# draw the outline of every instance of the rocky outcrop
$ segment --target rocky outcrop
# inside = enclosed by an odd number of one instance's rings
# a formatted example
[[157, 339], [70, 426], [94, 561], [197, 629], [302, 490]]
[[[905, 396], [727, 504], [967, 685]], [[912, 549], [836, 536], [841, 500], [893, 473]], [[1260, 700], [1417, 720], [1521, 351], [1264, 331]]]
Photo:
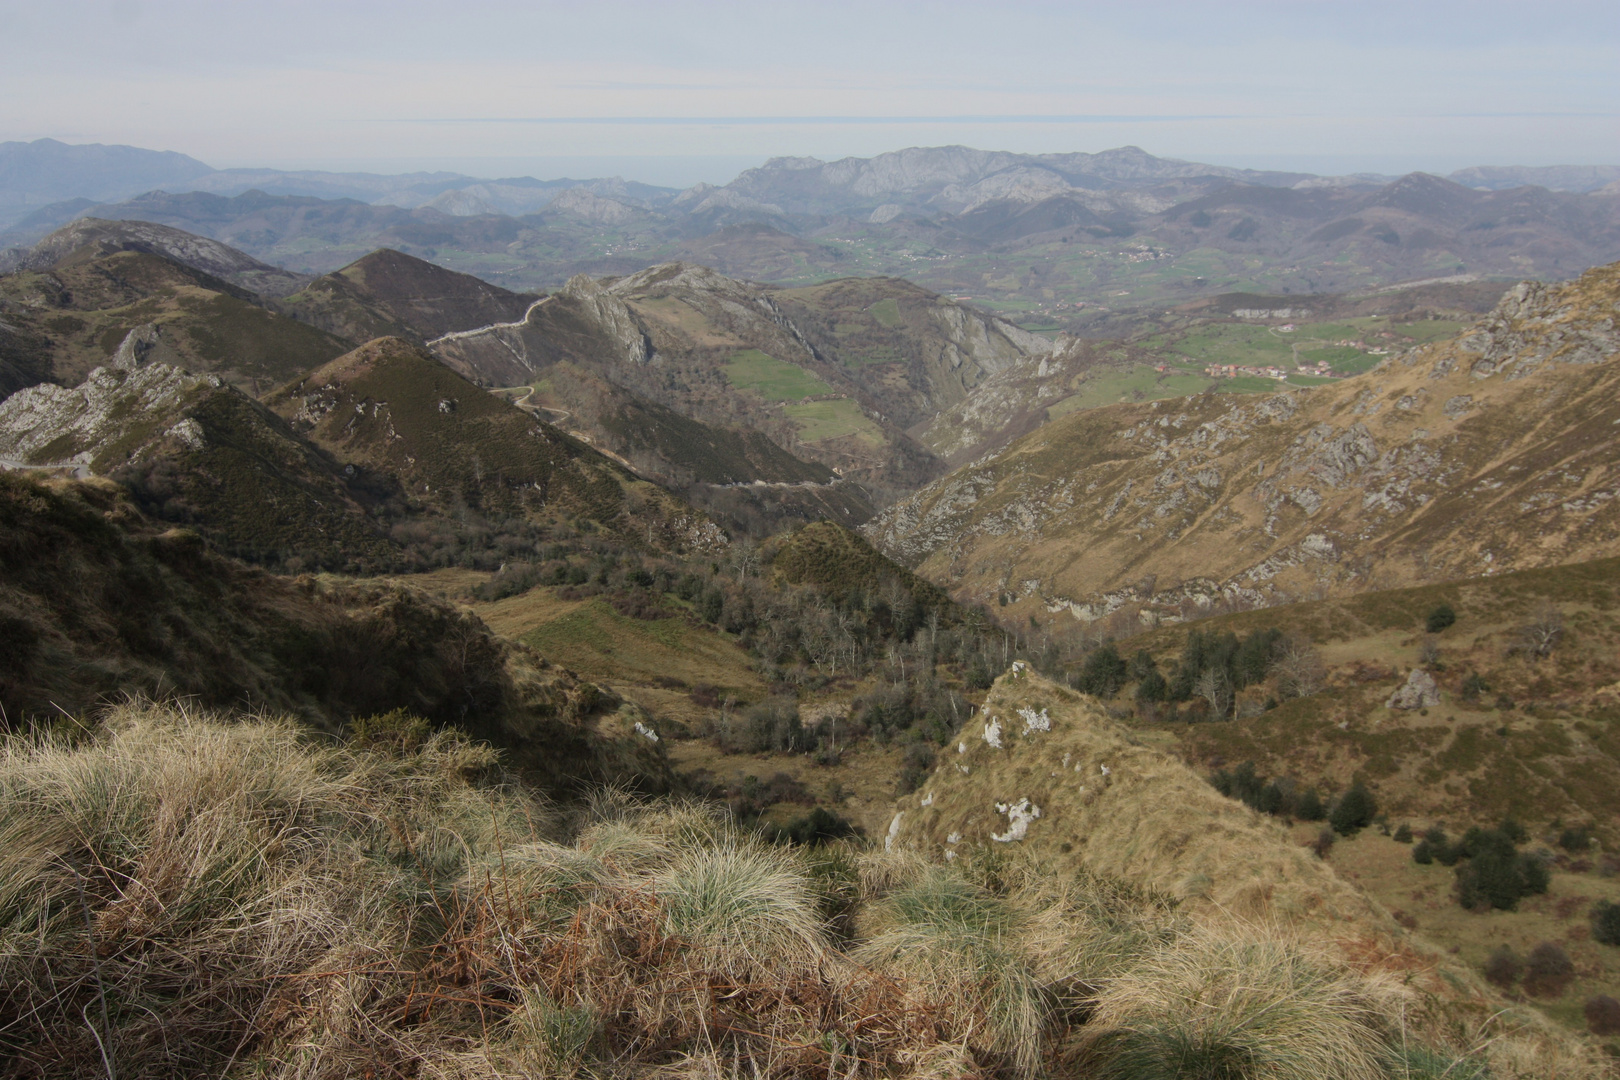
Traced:
[[650, 359], [652, 349], [645, 330], [630, 310], [619, 297], [605, 289], [587, 275], [579, 274], [569, 279], [559, 295], [575, 302], [584, 316], [592, 321], [603, 335], [620, 350], [625, 361], [638, 364], [645, 363]]
[[139, 457], [152, 444], [169, 435], [190, 446], [204, 438], [197, 424], [187, 424], [181, 414], [187, 406], [225, 385], [216, 375], [197, 375], [148, 358], [162, 349], [162, 337], [156, 327], [146, 325], [129, 332], [107, 366], [92, 370], [83, 383], [72, 388], [43, 384], [27, 388], [0, 402], [0, 459], [24, 467], [69, 467], [82, 475], [101, 473]]
[[1440, 704], [1440, 693], [1434, 678], [1426, 671], [1417, 667], [1411, 671], [1406, 682], [1392, 694], [1386, 702], [1386, 707], [1391, 709], [1412, 710], [1426, 708]]

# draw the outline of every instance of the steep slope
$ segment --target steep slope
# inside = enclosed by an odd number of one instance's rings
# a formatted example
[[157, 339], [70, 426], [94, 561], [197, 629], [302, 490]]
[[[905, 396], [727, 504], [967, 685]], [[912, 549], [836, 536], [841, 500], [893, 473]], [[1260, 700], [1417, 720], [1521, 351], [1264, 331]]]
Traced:
[[264, 391], [343, 353], [349, 346], [345, 341], [274, 311], [246, 290], [162, 253], [131, 248], [105, 250], [94, 239], [45, 268], [0, 275], [0, 318], [20, 334], [44, 343], [30, 352], [49, 357], [48, 367], [33, 364], [34, 382], [46, 379], [70, 385], [107, 360], [128, 332], [148, 324], [160, 327], [167, 358], [194, 371], [212, 372], [253, 394]]
[[494, 323], [520, 319], [537, 297], [515, 293], [391, 249], [379, 249], [331, 274], [320, 277], [286, 299], [286, 309], [303, 320], [350, 341], [362, 342], [383, 336], [403, 336], [420, 342], [452, 332], [468, 330]]
[[558, 515], [587, 519], [672, 549], [706, 549], [725, 543], [717, 528], [678, 499], [527, 412], [471, 384], [418, 347], [400, 339], [384, 338], [368, 343], [277, 392], [267, 401], [302, 433], [347, 465], [395, 477], [413, 502], [448, 513], [474, 512], [494, 519], [513, 518], [536, 520]]
[[[598, 282], [579, 274], [557, 293], [532, 307], [522, 321], [434, 339], [429, 346], [450, 365], [482, 383], [498, 385], [528, 384], [557, 364], [570, 364], [637, 397], [708, 425], [756, 431], [793, 455], [829, 467], [846, 477], [881, 477], [905, 484], [929, 473], [928, 455], [871, 405], [854, 372], [828, 359], [776, 305], [769, 290], [731, 279], [706, 268], [677, 263], [660, 265], [622, 279]], [[610, 431], [591, 432], [590, 424], [603, 425], [590, 400], [556, 397], [553, 403], [594, 438], [615, 438]], [[775, 470], [745, 478], [772, 482], [795, 478]], [[658, 453], [674, 462], [686, 452], [674, 445]]]
[[[705, 267], [670, 262], [603, 283], [578, 275], [562, 290], [531, 309], [523, 321], [436, 339], [431, 347], [450, 364], [482, 383], [525, 384], [559, 364], [569, 364], [697, 421], [760, 432], [795, 454], [888, 489], [909, 487], [928, 478], [935, 465], [904, 430], [929, 420], [992, 373], [1022, 357], [1050, 350], [1049, 342], [1006, 322], [893, 278], [844, 279], [803, 289], [774, 289], [737, 281]], [[547, 404], [574, 414], [583, 426], [597, 420], [597, 404], [557, 395]]]
[[247, 568], [211, 552], [187, 529], [162, 529], [142, 516], [121, 488], [105, 481], [45, 483], [0, 473], [0, 696], [1, 728], [15, 730], [68, 713], [82, 716], [124, 695], [183, 696], [204, 707], [276, 710], [335, 734], [360, 718], [401, 708], [440, 725], [456, 725], [509, 750], [511, 762], [561, 795], [595, 779], [632, 783], [656, 789], [668, 782], [658, 749], [613, 719], [591, 716], [598, 694], [527, 648], [497, 638], [478, 618], [410, 588], [392, 584], [280, 577]]
[[840, 278], [821, 285], [776, 291], [771, 297], [827, 358], [849, 370], [853, 379], [885, 414], [908, 429], [932, 419], [942, 409], [957, 402], [989, 376], [1026, 357], [1046, 355], [1052, 343], [1005, 320], [955, 302], [897, 277]]
[[169, 520], [193, 525], [225, 552], [276, 563], [295, 555], [307, 564], [353, 569], [380, 568], [391, 562], [390, 544], [362, 505], [387, 491], [362, 494], [335, 462], [298, 437], [278, 416], [213, 375], [197, 375], [161, 361], [163, 338], [153, 327], [142, 327], [128, 334], [109, 365], [95, 369], [74, 389], [44, 383], [19, 391], [0, 403], [0, 458], [7, 466], [115, 477], [135, 487], [140, 501]]
[[980, 856], [989, 848], [1018, 848], [1048, 873], [1128, 881], [1153, 895], [1176, 898], [1192, 920], [1220, 933], [1246, 922], [1310, 941], [1364, 970], [1397, 978], [1413, 995], [1411, 1016], [1417, 1023], [1489, 1031], [1478, 1043], [1526, 1040], [1492, 1065], [1511, 1076], [1531, 1061], [1546, 1076], [1585, 1060], [1587, 1069], [1599, 1070], [1591, 1048], [1553, 1027], [1526, 1007], [1510, 1005], [1466, 967], [1404, 928], [1382, 907], [1291, 838], [1282, 826], [1221, 795], [1177, 760], [1148, 746], [1102, 712], [1095, 702], [1018, 666], [997, 681], [977, 714], [918, 792], [899, 801], [885, 844], [952, 861]]
[[1568, 286], [1516, 286], [1489, 317], [1455, 340], [1409, 350], [1358, 379], [1248, 400], [1218, 395], [1084, 411], [1054, 421], [989, 460], [969, 465], [889, 510], [866, 529], [879, 546], [962, 596], [1013, 603], [1019, 615], [1066, 611], [1088, 620], [1134, 604], [1151, 617], [1178, 615], [1180, 603], [1266, 603], [1319, 591], [1354, 591], [1595, 558], [1615, 553], [1620, 534], [1615, 498], [1620, 338], [1614, 330], [1620, 279], [1620, 265], [1593, 270]]

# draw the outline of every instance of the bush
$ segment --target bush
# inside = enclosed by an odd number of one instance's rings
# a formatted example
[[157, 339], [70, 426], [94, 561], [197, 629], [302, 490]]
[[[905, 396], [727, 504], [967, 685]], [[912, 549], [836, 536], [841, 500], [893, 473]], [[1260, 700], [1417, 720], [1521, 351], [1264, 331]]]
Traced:
[[1583, 825], [1565, 829], [1561, 832], [1558, 842], [1560, 847], [1573, 853], [1583, 853], [1590, 849], [1592, 842], [1590, 827]]
[[818, 806], [809, 813], [793, 820], [775, 831], [775, 838], [780, 842], [785, 842], [806, 846], [818, 845], [856, 835], [856, 827], [843, 817]]
[[401, 707], [388, 712], [355, 719], [350, 726], [350, 742], [358, 748], [379, 750], [396, 753], [411, 753], [419, 749], [433, 732], [429, 721]]
[[1414, 836], [1409, 824], [1403, 823], [1395, 830], [1393, 837], [1394, 841], [1398, 843], [1409, 844], [1413, 843]]
[[1371, 824], [1377, 813], [1376, 800], [1364, 784], [1357, 780], [1337, 802], [1329, 818], [1329, 823], [1335, 831], [1342, 835], [1351, 836]]
[[1524, 968], [1523, 962], [1510, 946], [1502, 945], [1494, 949], [1486, 961], [1483, 970], [1486, 979], [1500, 988], [1507, 989], [1520, 977]]
[[1438, 633], [1454, 625], [1457, 618], [1456, 613], [1450, 605], [1442, 603], [1431, 610], [1426, 617], [1425, 626], [1426, 631], [1430, 633]]
[[1299, 796], [1296, 802], [1295, 815], [1303, 821], [1320, 821], [1326, 817], [1326, 810], [1320, 796], [1315, 788], [1307, 788]]
[[1325, 859], [1336, 841], [1336, 831], [1330, 827], [1324, 827], [1309, 845], [1317, 856]]
[[1530, 953], [1526, 963], [1523, 984], [1526, 991], [1536, 996], [1555, 997], [1561, 995], [1574, 975], [1574, 965], [1567, 953], [1557, 944], [1544, 941], [1536, 946]]
[[935, 756], [933, 747], [926, 742], [916, 741], [907, 746], [903, 754], [897, 792], [901, 795], [909, 794], [917, 790], [926, 780], [933, 768]]
[[1612, 946], [1620, 946], [1620, 905], [1607, 901], [1600, 901], [1593, 905], [1591, 912], [1592, 938], [1600, 943]]
[[1485, 679], [1476, 672], [1470, 672], [1462, 681], [1460, 687], [1461, 694], [1464, 699], [1471, 701], [1477, 700], [1481, 694], [1488, 692], [1490, 688]]
[[1582, 1008], [1590, 1031], [1594, 1034], [1601, 1036], [1620, 1034], [1620, 1001], [1608, 995], [1598, 995], [1588, 1000]]

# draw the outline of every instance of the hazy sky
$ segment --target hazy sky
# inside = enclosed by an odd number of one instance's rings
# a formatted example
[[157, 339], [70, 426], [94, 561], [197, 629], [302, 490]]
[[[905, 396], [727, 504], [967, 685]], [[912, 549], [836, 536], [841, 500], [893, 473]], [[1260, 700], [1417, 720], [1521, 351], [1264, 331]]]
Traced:
[[0, 140], [54, 137], [70, 142], [115, 142], [182, 151], [219, 167], [455, 169], [484, 175], [617, 172], [662, 183], [724, 182], [740, 168], [774, 155], [863, 156], [905, 146], [955, 144], [1020, 151], [1093, 151], [1132, 143], [1164, 156], [1325, 172], [1447, 170], [1470, 164], [1620, 163], [1620, 18], [1615, 1], [1474, 2], [968, 3], [824, 3], [415, 2], [0, 0]]

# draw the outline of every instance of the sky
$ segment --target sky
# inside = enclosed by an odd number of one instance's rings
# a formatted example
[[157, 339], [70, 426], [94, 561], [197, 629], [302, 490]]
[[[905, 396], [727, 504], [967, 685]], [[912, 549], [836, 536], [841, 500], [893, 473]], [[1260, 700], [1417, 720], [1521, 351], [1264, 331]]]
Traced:
[[0, 0], [0, 139], [119, 143], [184, 152], [219, 168], [448, 169], [480, 176], [617, 174], [659, 184], [721, 183], [772, 156], [861, 157], [904, 147], [954, 144], [1022, 152], [1090, 151], [1135, 144], [1156, 154], [1223, 164], [1329, 173], [1447, 171], [1470, 165], [1620, 164], [1620, 19], [1613, 0], [1326, 2], [1089, 3], [816, 1], [799, 3], [569, 2], [226, 0]]

